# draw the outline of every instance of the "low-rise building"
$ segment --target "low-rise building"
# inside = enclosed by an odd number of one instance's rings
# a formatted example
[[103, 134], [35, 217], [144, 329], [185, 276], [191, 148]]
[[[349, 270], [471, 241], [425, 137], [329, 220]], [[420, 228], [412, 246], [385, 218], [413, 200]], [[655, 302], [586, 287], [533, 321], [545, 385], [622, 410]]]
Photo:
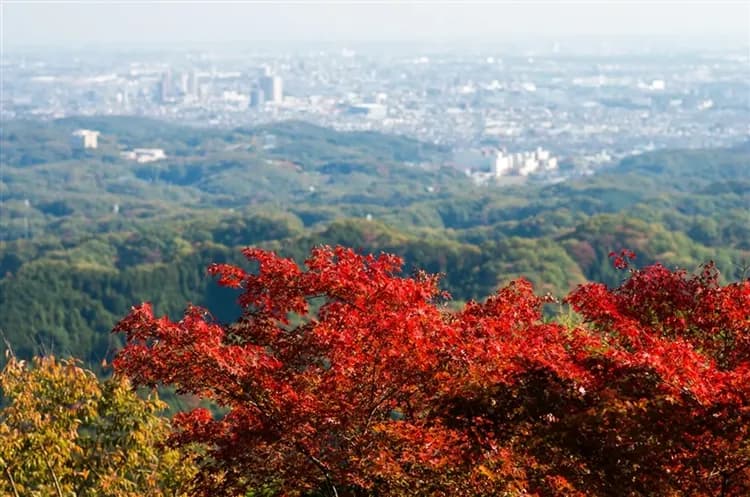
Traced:
[[166, 159], [167, 157], [163, 149], [153, 148], [137, 148], [132, 150], [121, 152], [120, 156], [127, 160], [132, 160], [139, 163], [148, 163]]
[[370, 119], [384, 119], [387, 115], [387, 107], [384, 105], [376, 103], [362, 103], [358, 104], [352, 105], [347, 109], [347, 113], [355, 115], [363, 115]]
[[534, 151], [529, 151], [513, 153], [508, 153], [504, 150], [492, 148], [483, 148], [479, 149], [458, 149], [453, 152], [453, 162], [456, 166], [473, 174], [486, 175], [487, 173], [497, 178], [504, 176], [514, 175], [523, 176], [555, 170], [558, 166], [557, 158], [552, 156], [550, 152], [541, 148]]

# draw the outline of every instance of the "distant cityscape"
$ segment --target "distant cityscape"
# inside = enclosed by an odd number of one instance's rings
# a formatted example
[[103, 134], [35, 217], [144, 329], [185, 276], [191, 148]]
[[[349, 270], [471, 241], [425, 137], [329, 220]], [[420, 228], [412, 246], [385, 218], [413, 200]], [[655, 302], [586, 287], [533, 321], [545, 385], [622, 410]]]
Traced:
[[[720, 147], [735, 144], [750, 138], [750, 56], [741, 46], [733, 53], [629, 53], [579, 55], [566, 53], [564, 44], [553, 43], [543, 51], [505, 53], [488, 50], [444, 51], [360, 51], [345, 47], [280, 53], [261, 50], [158, 52], [141, 49], [67, 53], [27, 50], [3, 54], [1, 119], [52, 119], [72, 116], [119, 115], [144, 116], [197, 126], [244, 127], [284, 120], [302, 120], [341, 130], [372, 130], [405, 135], [453, 148], [455, 166], [465, 170], [480, 182], [500, 176], [557, 175], [566, 170], [585, 173], [629, 155], [660, 148]], [[123, 152], [122, 156], [139, 162], [163, 159], [158, 151], [141, 149]], [[85, 130], [72, 138], [80, 148], [96, 142], [96, 130]]]

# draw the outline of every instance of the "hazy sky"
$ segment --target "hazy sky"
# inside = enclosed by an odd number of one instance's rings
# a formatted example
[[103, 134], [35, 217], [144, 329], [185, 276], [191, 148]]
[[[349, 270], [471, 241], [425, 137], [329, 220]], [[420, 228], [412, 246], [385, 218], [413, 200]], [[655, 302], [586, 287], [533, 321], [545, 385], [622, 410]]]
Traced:
[[728, 37], [750, 42], [750, 0], [735, 2], [650, 2], [646, 1], [526, 2], [417, 2], [411, 1], [349, 2], [275, 2], [97, 1], [43, 2], [0, 0], [2, 11], [2, 35], [5, 46], [37, 44], [121, 43], [212, 42], [267, 40], [365, 41], [376, 40], [445, 40], [468, 39], [506, 40], [524, 36], [564, 37], [573, 35], [628, 36], [656, 35], [679, 38], [702, 37]]

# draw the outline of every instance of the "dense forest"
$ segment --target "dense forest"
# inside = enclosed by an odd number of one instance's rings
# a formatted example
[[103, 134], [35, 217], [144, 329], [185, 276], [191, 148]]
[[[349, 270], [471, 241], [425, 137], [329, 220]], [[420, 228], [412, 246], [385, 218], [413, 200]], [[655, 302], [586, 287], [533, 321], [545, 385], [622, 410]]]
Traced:
[[[3, 175], [0, 179], [2, 238], [0, 242], [0, 330], [21, 358], [40, 352], [72, 355], [96, 365], [120, 346], [108, 331], [133, 303], [152, 301], [157, 311], [178, 316], [187, 301], [205, 305], [224, 322], [237, 317], [230, 291], [219, 289], [204, 272], [210, 262], [240, 262], [240, 248], [254, 244], [300, 261], [318, 244], [340, 244], [371, 252], [387, 251], [404, 257], [409, 272], [418, 269], [443, 274], [442, 285], [457, 302], [484, 298], [505, 282], [523, 274], [541, 291], [560, 296], [586, 280], [617, 284], [620, 278], [606, 259], [609, 251], [627, 247], [637, 252], [639, 266], [656, 262], [691, 270], [713, 259], [725, 282], [746, 276], [750, 259], [750, 148], [662, 151], [631, 157], [594, 175], [552, 184], [532, 180], [523, 184], [478, 186], [449, 164], [448, 150], [406, 138], [368, 132], [342, 133], [299, 122], [280, 123], [255, 129], [218, 130], [189, 128], [144, 119], [113, 117], [64, 119], [49, 123], [12, 121], [4, 125], [1, 136]], [[68, 142], [70, 131], [82, 127], [101, 130], [100, 145], [96, 150], [73, 151]], [[143, 164], [120, 158], [120, 151], [140, 147], [163, 147], [167, 160]]]
[[[750, 489], [750, 365], [750, 143], [732, 149], [668, 150], [633, 156], [585, 177], [567, 169], [563, 183], [537, 179], [479, 186], [451, 163], [448, 149], [379, 133], [343, 133], [298, 122], [231, 130], [196, 129], [136, 118], [108, 117], [4, 123], [0, 138], [0, 335], [5, 351], [0, 360], [0, 495], [148, 497], [226, 496], [237, 497], [515, 496], [745, 496]], [[73, 151], [67, 137], [78, 127], [101, 131], [98, 149]], [[128, 160], [120, 152], [143, 147], [163, 148], [168, 158], [147, 164]]]

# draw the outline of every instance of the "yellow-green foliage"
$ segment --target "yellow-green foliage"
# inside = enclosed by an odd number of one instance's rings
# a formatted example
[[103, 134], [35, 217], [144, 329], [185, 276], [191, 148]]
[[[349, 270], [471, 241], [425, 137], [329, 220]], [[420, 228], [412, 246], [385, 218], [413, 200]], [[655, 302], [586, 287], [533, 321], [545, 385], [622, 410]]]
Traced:
[[170, 429], [168, 420], [157, 415], [165, 406], [158, 398], [140, 399], [125, 379], [115, 378], [102, 382], [91, 372], [80, 367], [73, 361], [57, 360], [53, 357], [36, 358], [30, 363], [11, 358], [0, 376], [0, 496], [65, 497], [173, 497], [189, 495], [189, 485], [196, 472], [191, 455], [163, 446]]

